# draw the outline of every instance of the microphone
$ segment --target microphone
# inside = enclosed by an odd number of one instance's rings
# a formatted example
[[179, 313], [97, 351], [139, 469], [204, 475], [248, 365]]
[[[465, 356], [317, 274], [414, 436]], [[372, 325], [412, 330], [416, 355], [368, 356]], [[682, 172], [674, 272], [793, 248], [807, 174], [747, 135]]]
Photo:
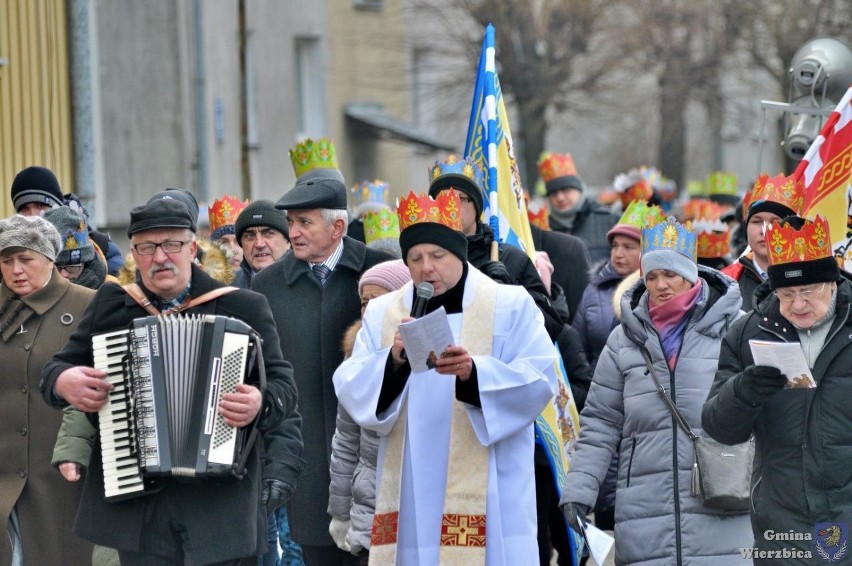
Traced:
[[432, 284], [426, 281], [419, 284], [416, 290], [416, 294], [411, 311], [410, 316], [414, 318], [421, 318], [425, 312], [428, 302], [432, 297], [434, 293], [434, 288]]

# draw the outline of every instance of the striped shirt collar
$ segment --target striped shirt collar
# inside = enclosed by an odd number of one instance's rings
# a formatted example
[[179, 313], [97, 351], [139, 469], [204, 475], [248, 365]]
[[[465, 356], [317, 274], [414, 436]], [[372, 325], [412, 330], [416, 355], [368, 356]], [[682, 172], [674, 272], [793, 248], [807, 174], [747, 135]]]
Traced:
[[337, 247], [333, 253], [323, 262], [317, 263], [312, 262], [308, 262], [310, 267], [313, 268], [313, 266], [321, 264], [327, 266], [331, 272], [333, 271], [338, 263], [342, 255], [343, 247], [343, 242], [342, 238]]

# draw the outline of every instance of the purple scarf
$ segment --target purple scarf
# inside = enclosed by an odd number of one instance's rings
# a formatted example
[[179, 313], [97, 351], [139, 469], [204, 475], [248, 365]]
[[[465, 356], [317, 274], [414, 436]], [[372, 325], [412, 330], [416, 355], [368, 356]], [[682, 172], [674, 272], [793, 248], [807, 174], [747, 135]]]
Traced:
[[700, 291], [702, 287], [702, 281], [700, 277], [692, 288], [662, 304], [655, 306], [651, 306], [649, 297], [649, 312], [652, 323], [660, 335], [663, 352], [670, 369], [673, 370], [676, 364], [677, 358], [683, 339], [683, 335], [689, 320], [689, 314], [700, 296]]

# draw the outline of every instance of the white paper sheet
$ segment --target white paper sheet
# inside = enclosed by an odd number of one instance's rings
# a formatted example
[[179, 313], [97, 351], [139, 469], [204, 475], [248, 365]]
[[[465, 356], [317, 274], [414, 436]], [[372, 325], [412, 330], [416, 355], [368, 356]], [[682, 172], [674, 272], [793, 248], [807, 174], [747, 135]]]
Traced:
[[757, 340], [749, 340], [750, 347], [755, 364], [774, 367], [778, 369], [788, 377], [788, 388], [813, 388], [817, 386], [813, 378], [800, 343], [796, 342], [780, 342]]
[[589, 548], [589, 553], [598, 565], [603, 565], [614, 545], [614, 538], [609, 534], [590, 523], [586, 522], [584, 517], [578, 517], [582, 528], [582, 534]]
[[405, 352], [412, 369], [412, 373], [419, 373], [424, 372], [434, 367], [433, 363], [447, 347], [453, 345], [454, 340], [445, 309], [442, 307], [422, 317], [399, 325], [399, 331], [405, 345]]

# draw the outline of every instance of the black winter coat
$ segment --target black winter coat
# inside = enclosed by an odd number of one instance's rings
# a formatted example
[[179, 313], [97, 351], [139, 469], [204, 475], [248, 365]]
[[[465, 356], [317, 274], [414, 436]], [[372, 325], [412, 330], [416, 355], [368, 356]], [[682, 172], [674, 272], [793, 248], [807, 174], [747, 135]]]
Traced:
[[[838, 286], [835, 319], [811, 371], [818, 387], [811, 389], [782, 389], [761, 406], [754, 407], [735, 396], [735, 384], [741, 377], [744, 369], [754, 364], [749, 344], [751, 339], [790, 342], [798, 341], [798, 331], [780, 314], [778, 302], [767, 283], [760, 286], [755, 293], [755, 310], [732, 325], [722, 344], [718, 371], [702, 412], [702, 424], [705, 431], [716, 440], [728, 444], [742, 443], [754, 434], [756, 449], [752, 480], [751, 521], [757, 548], [763, 550], [797, 549], [813, 553], [816, 560], [815, 540], [777, 540], [763, 535], [769, 530], [779, 533], [795, 532], [815, 537], [815, 525], [819, 523], [852, 523], [852, 355], [852, 286], [845, 276]], [[825, 548], [833, 557], [840, 547]], [[814, 563], [788, 560], [784, 563]]]
[[329, 496], [331, 445], [336, 426], [337, 400], [331, 376], [343, 360], [341, 345], [345, 331], [360, 315], [360, 300], [356, 284], [365, 270], [391, 258], [382, 252], [369, 249], [362, 243], [345, 236], [341, 258], [323, 288], [307, 262], [297, 259], [291, 250], [280, 260], [260, 271], [252, 278], [252, 288], [267, 298], [277, 325], [281, 348], [285, 358], [293, 364], [295, 381], [298, 388], [306, 471], [300, 479], [298, 489], [287, 507], [293, 539], [300, 544], [331, 547], [334, 543], [328, 533], [329, 515], [325, 512]]
[[535, 250], [547, 252], [554, 269], [551, 280], [556, 283], [563, 289], [569, 311], [568, 324], [572, 324], [574, 318], [577, 312], [585, 289], [589, 282], [589, 272], [591, 261], [586, 244], [578, 237], [554, 231], [544, 230], [536, 226], [530, 225]]
[[[119, 502], [104, 501], [103, 472], [100, 441], [96, 439], [75, 524], [75, 533], [91, 542], [129, 552], [139, 551], [140, 540], [147, 516], [166, 500], [182, 510], [189, 543], [203, 562], [220, 561], [255, 555], [266, 550], [266, 513], [260, 502], [260, 461], [262, 448], [255, 448], [249, 456], [247, 474], [241, 481], [233, 477], [189, 482], [177, 479], [157, 480], [162, 489], [152, 494]], [[284, 419], [296, 410], [297, 401], [291, 366], [281, 355], [275, 325], [264, 297], [246, 290], [238, 290], [185, 311], [189, 313], [224, 315], [243, 320], [252, 326], [263, 339], [263, 355], [267, 376], [267, 389], [264, 395], [260, 428], [265, 435], [274, 431]], [[149, 315], [119, 286], [108, 282], [98, 290], [79, 325], [66, 345], [44, 366], [39, 386], [46, 401], [57, 407], [67, 405], [52, 393], [57, 376], [71, 366], [93, 366], [91, 339], [93, 334], [127, 328], [133, 319]], [[223, 285], [193, 265], [191, 297], [197, 297]], [[256, 382], [258, 378], [256, 369], [246, 382]], [[97, 412], [89, 416], [97, 428]], [[295, 482], [281, 469], [282, 479]], [[140, 285], [147, 296], [156, 300], [152, 294]]]

